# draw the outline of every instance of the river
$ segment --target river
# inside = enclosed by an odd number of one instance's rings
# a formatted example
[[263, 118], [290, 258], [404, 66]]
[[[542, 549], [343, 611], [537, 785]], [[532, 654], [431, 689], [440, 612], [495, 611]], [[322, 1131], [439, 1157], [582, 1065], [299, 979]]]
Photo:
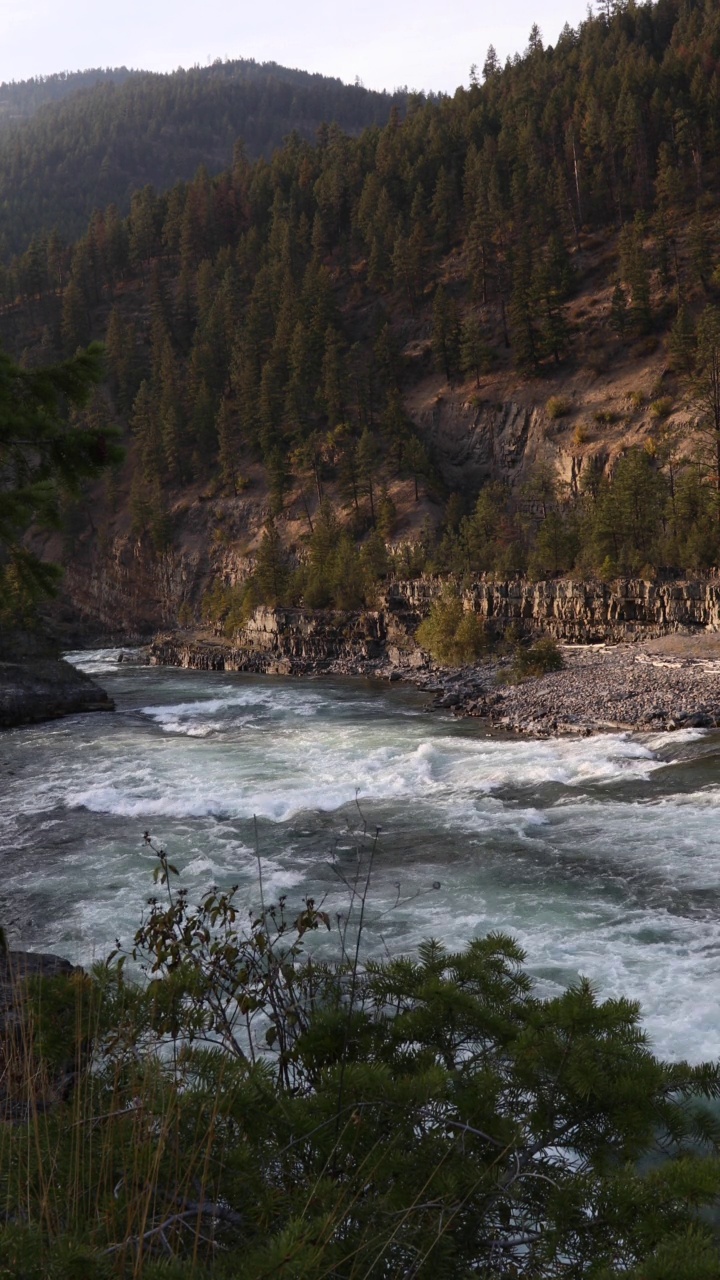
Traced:
[[584, 973], [603, 995], [624, 994], [641, 1002], [652, 1044], [661, 1055], [696, 1060], [720, 1056], [720, 734], [694, 731], [648, 736], [612, 734], [574, 740], [533, 740], [489, 734], [479, 723], [424, 711], [425, 697], [413, 689], [348, 680], [299, 680], [118, 665], [116, 650], [71, 655], [71, 660], [98, 677], [117, 703], [117, 713], [80, 716], [0, 734], [0, 915], [15, 945], [56, 951], [85, 964], [106, 954], [116, 938], [129, 941], [151, 889], [153, 854], [142, 842], [146, 830], [169, 851], [190, 891], [238, 883], [243, 902], [258, 905], [258, 853], [266, 899], [285, 894], [293, 905], [309, 892], [341, 912], [347, 899], [340, 876], [353, 876], [360, 825], [380, 829], [368, 902], [367, 945], [378, 953], [406, 951], [431, 935], [454, 947], [491, 930], [509, 931], [522, 943], [541, 992], [554, 992]]

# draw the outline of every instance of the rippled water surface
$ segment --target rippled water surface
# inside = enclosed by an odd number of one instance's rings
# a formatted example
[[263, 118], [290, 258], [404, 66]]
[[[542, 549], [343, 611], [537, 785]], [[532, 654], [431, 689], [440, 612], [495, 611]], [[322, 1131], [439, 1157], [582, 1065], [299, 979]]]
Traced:
[[0, 915], [24, 946], [51, 948], [84, 962], [103, 955], [117, 935], [128, 940], [151, 888], [152, 855], [142, 844], [146, 828], [167, 847], [190, 889], [239, 883], [248, 904], [258, 899], [255, 818], [266, 896], [324, 894], [333, 910], [343, 906], [338, 870], [351, 873], [360, 809], [370, 828], [381, 827], [369, 908], [369, 940], [376, 949], [404, 950], [431, 934], [453, 945], [494, 928], [512, 932], [526, 948], [531, 969], [548, 992], [586, 973], [603, 993], [624, 993], [642, 1001], [651, 1038], [660, 1053], [697, 1059], [720, 1054], [720, 735], [694, 731], [651, 736], [608, 735], [579, 740], [537, 741], [491, 736], [476, 723], [427, 714], [420, 693], [355, 681], [305, 681], [117, 666], [113, 650], [73, 656], [74, 661], [99, 677], [118, 704], [116, 715], [86, 715], [0, 735]]

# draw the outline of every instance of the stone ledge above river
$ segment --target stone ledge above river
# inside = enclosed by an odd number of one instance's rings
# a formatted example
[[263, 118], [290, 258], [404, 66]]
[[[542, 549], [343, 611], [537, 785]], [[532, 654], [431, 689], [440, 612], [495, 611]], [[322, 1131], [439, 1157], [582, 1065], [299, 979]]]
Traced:
[[[157, 636], [150, 650], [152, 663], [205, 669], [304, 674], [331, 669], [366, 674], [379, 664], [406, 665], [415, 648], [415, 632], [444, 586], [438, 577], [391, 583], [379, 597], [377, 609], [354, 612], [260, 607], [231, 638], [175, 632]], [[557, 641], [573, 643], [618, 643], [651, 639], [679, 632], [720, 632], [720, 578], [650, 583], [637, 578], [605, 583], [562, 579], [534, 582], [520, 579], [501, 582], [478, 579], [463, 590], [465, 608], [475, 612], [493, 632], [502, 633], [513, 624], [526, 633], [550, 633]]]
[[701, 628], [720, 632], [720, 579], [703, 580], [649, 582], [639, 579], [622, 579], [607, 583], [559, 579], [540, 582], [474, 583], [466, 592], [466, 601], [478, 614], [497, 625], [515, 622], [538, 626], [562, 640], [580, 642], [617, 642], [658, 637], [681, 630]]
[[328, 610], [276, 609], [260, 607], [236, 636], [224, 641], [212, 637], [176, 632], [157, 636], [149, 649], [150, 663], [206, 670], [240, 671], [273, 674], [309, 674], [341, 669], [347, 663], [348, 673], [366, 674], [366, 668], [384, 662], [388, 635], [385, 615], [381, 612], [366, 611], [354, 613]]

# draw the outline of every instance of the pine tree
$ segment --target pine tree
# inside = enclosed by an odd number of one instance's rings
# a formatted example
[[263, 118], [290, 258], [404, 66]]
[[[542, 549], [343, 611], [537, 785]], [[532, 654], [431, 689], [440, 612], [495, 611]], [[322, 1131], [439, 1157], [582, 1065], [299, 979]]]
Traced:
[[132, 195], [129, 225], [129, 256], [133, 265], [143, 273], [158, 246], [158, 228], [157, 221], [158, 209], [156, 196], [152, 187], [147, 185]]
[[139, 473], [148, 488], [165, 476], [165, 460], [160, 419], [149, 381], [144, 379], [134, 400], [130, 422], [131, 431], [136, 443]]
[[390, 495], [386, 484], [383, 484], [378, 495], [377, 512], [377, 530], [386, 542], [390, 539], [394, 530], [397, 517], [397, 511], [395, 503]]
[[216, 429], [218, 441], [218, 460], [223, 481], [237, 497], [240, 475], [239, 460], [242, 443], [242, 438], [238, 413], [232, 400], [226, 396], [221, 401], [216, 420]]
[[399, 391], [402, 369], [402, 356], [396, 336], [390, 323], [382, 319], [373, 347], [372, 352], [381, 384], [387, 391]]
[[344, 419], [346, 375], [344, 364], [341, 338], [334, 326], [329, 326], [326, 332], [322, 369], [322, 379], [320, 392], [318, 397], [330, 427], [334, 427]]
[[620, 339], [624, 338], [628, 329], [629, 317], [627, 299], [620, 280], [616, 280], [611, 300], [610, 317], [610, 327]]
[[516, 361], [519, 368], [530, 371], [537, 367], [539, 359], [539, 336], [537, 328], [536, 303], [533, 287], [532, 256], [528, 241], [524, 240], [517, 248], [513, 257], [512, 288], [509, 311], [511, 338]]
[[137, 390], [137, 378], [138, 362], [136, 350], [136, 336], [133, 322], [125, 319], [119, 307], [115, 306], [111, 311], [105, 337], [105, 347], [111, 386], [121, 409], [128, 411]]
[[697, 328], [697, 343], [695, 365], [690, 385], [691, 396], [696, 414], [695, 427], [703, 444], [709, 473], [712, 477], [717, 497], [717, 517], [720, 522], [720, 309], [710, 304], [702, 311]]
[[267, 605], [274, 608], [284, 603], [287, 596], [290, 575], [288, 559], [274, 521], [271, 517], [267, 520], [257, 555], [253, 576], [261, 601]]
[[460, 345], [460, 360], [463, 371], [474, 375], [477, 388], [479, 387], [481, 374], [487, 371], [490, 358], [490, 352], [486, 341], [484, 327], [478, 315], [473, 311], [467, 314], [462, 323]]
[[288, 486], [289, 476], [284, 451], [276, 445], [270, 451], [266, 461], [270, 498], [270, 505], [273, 516], [279, 515], [283, 510], [285, 494]]
[[445, 167], [441, 165], [437, 178], [431, 204], [431, 217], [435, 228], [436, 238], [443, 252], [449, 249], [453, 231], [456, 203], [456, 195], [452, 177]]
[[189, 420], [189, 433], [193, 448], [193, 465], [199, 476], [208, 475], [217, 452], [216, 409], [216, 399], [207, 383], [203, 380], [197, 385], [192, 397]]
[[539, 311], [538, 322], [540, 345], [543, 356], [551, 355], [557, 364], [566, 352], [569, 344], [569, 331], [563, 304], [569, 290], [568, 269], [564, 247], [559, 237], [553, 237], [547, 252], [536, 267], [533, 282], [533, 295], [537, 302]]
[[652, 327], [652, 319], [649, 270], [642, 242], [643, 236], [642, 219], [636, 219], [633, 224], [626, 224], [621, 233], [620, 242], [620, 254], [621, 274], [630, 291], [630, 318], [638, 332], [646, 332]]
[[87, 344], [90, 337], [90, 321], [87, 308], [82, 291], [76, 280], [71, 278], [63, 292], [61, 331], [64, 350], [69, 354], [75, 353], [77, 349]]
[[359, 492], [368, 496], [371, 520], [374, 525], [376, 518], [374, 492], [375, 483], [379, 462], [379, 453], [376, 438], [366, 427], [362, 433], [357, 445], [355, 458]]
[[387, 451], [398, 470], [402, 469], [404, 449], [409, 437], [409, 424], [400, 393], [396, 390], [391, 390], [388, 395], [381, 421], [383, 435]]
[[459, 366], [460, 346], [460, 327], [456, 304], [447, 294], [443, 286], [439, 285], [436, 291], [433, 307], [433, 328], [432, 333], [433, 349], [438, 367], [443, 371], [447, 380], [451, 382]]
[[408, 437], [403, 456], [404, 466], [414, 481], [414, 501], [419, 502], [419, 479], [429, 479], [432, 470], [429, 457], [426, 448], [416, 435], [412, 434]]
[[695, 352], [695, 332], [691, 317], [686, 307], [682, 304], [668, 336], [668, 350], [671, 357], [673, 368], [677, 371], [684, 374], [690, 373], [693, 367]]

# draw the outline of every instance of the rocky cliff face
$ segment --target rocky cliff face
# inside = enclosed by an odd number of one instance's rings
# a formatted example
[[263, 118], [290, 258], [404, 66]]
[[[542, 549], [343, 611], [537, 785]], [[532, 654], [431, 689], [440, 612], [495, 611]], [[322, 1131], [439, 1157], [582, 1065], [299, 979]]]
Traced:
[[455, 396], [440, 393], [431, 406], [418, 415], [420, 429], [433, 446], [445, 481], [451, 488], [459, 490], [479, 489], [487, 480], [501, 478], [511, 481], [525, 460], [529, 442], [533, 455], [542, 439], [545, 416], [540, 408], [526, 406], [512, 400], [499, 403], [478, 400], [462, 401]]
[[715, 631], [720, 630], [720, 579], [679, 582], [652, 583], [629, 579], [606, 584], [562, 580], [534, 583], [520, 581], [495, 584], [481, 582], [473, 585], [466, 594], [466, 605], [500, 629], [513, 622], [547, 631], [559, 639], [583, 643], [605, 641], [613, 642], [656, 637], [687, 628], [704, 628]]
[[[652, 638], [686, 629], [720, 630], [720, 577], [686, 581], [648, 582], [641, 579], [622, 579], [610, 583], [573, 581], [569, 579], [534, 582], [521, 579], [503, 582], [475, 581], [464, 593], [465, 607], [474, 611], [495, 630], [502, 631], [514, 623], [527, 632], [535, 630], [548, 632], [559, 640], [579, 643], [618, 642]], [[383, 606], [411, 635], [442, 588], [438, 579], [422, 579], [394, 584], [384, 598]]]
[[[380, 599], [378, 610], [359, 613], [260, 608], [232, 639], [200, 638], [178, 633], [158, 637], [151, 648], [153, 662], [206, 669], [242, 670], [283, 674], [328, 670], [369, 673], [380, 668], [416, 665], [419, 657], [414, 634], [443, 586], [438, 579], [421, 578], [413, 581], [394, 583]], [[521, 581], [495, 583], [478, 581], [465, 591], [464, 602], [500, 634], [513, 624], [526, 633], [544, 631], [563, 641], [580, 643], [629, 641], [654, 638], [674, 632], [703, 629], [720, 632], [720, 580], [650, 583], [636, 579], [606, 584], [564, 580], [536, 583]]]
[[80, 638], [83, 634], [103, 635], [129, 641], [146, 638], [160, 627], [174, 625], [181, 603], [201, 587], [208, 572], [208, 556], [194, 549], [157, 555], [149, 553], [146, 545], [130, 538], [118, 538], [101, 553], [76, 559], [66, 567], [63, 583], [63, 596], [67, 603], [58, 620], [70, 631], [75, 630]]
[[357, 670], [385, 659], [388, 634], [387, 620], [383, 611], [356, 613], [258, 608], [247, 625], [226, 642], [176, 633], [157, 637], [151, 648], [151, 661], [161, 665], [174, 665], [199, 669], [266, 672], [276, 674], [327, 670], [332, 665], [337, 669]]

